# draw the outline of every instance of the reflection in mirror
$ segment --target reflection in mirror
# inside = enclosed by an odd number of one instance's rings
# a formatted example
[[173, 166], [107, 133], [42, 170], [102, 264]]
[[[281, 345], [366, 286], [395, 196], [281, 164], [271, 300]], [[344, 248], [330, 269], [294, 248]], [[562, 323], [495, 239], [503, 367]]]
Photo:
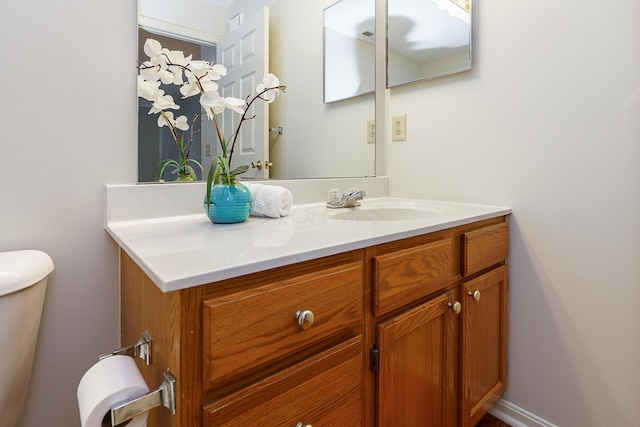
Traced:
[[375, 4], [368, 0], [341, 0], [324, 10], [324, 102], [332, 102], [375, 91]]
[[[167, 181], [175, 180], [178, 176], [172, 172], [174, 168], [168, 166], [160, 176], [158, 166], [163, 160], [179, 158], [177, 145], [167, 126], [158, 127], [158, 114], [148, 114], [153, 103], [139, 96], [138, 101], [138, 180], [143, 183], [163, 179]], [[201, 138], [202, 132], [202, 123], [199, 119], [201, 110], [198, 97], [182, 98], [177, 85], [162, 85], [162, 89], [175, 100], [179, 100], [180, 108], [175, 115], [184, 115], [188, 118], [189, 130], [179, 135], [183, 137], [184, 144], [188, 146], [189, 158], [198, 163], [190, 162], [198, 179], [203, 179], [202, 170], [196, 165], [201, 163], [202, 158], [201, 154], [202, 150]], [[216, 56], [215, 46], [181, 40], [157, 34], [153, 34], [139, 27], [138, 32], [138, 60], [140, 64], [149, 59], [143, 48], [145, 40], [151, 38], [160, 42], [162, 46], [170, 50], [178, 50], [184, 52], [185, 56], [193, 55], [193, 57], [215, 62]]]
[[415, 81], [443, 76], [471, 69], [471, 0], [387, 0], [387, 88]]
[[[194, 44], [194, 59], [199, 57], [225, 64], [220, 58], [222, 40], [243, 23], [251, 20], [264, 6], [268, 6], [268, 26], [263, 43], [266, 49], [267, 69], [279, 77], [281, 83], [287, 86], [286, 92], [265, 110], [264, 116], [267, 121], [261, 134], [254, 137], [266, 139], [265, 149], [260, 155], [261, 165], [272, 165], [267, 174], [259, 175], [256, 167], [243, 175], [242, 179], [260, 179], [264, 177], [284, 179], [375, 176], [375, 144], [367, 142], [367, 122], [375, 119], [374, 93], [370, 93], [328, 104], [324, 103], [323, 84], [323, 24], [324, 10], [335, 4], [337, 0], [183, 0], [179, 2], [159, 2], [155, 0], [138, 0], [138, 25], [153, 34], [152, 38], [160, 39], [158, 34]], [[158, 133], [157, 123], [150, 124], [139, 121], [139, 181], [152, 181], [158, 161], [172, 155], [170, 142], [154, 145], [152, 141], [161, 141], [162, 137], [152, 135]], [[216, 142], [206, 128], [206, 119], [200, 132], [196, 132], [191, 157], [200, 161], [205, 169], [205, 175], [215, 153]], [[190, 51], [184, 44], [173, 46], [163, 38], [162, 45], [173, 49]], [[140, 116], [147, 114], [149, 105], [140, 105]], [[366, 0], [372, 10], [376, 0]], [[179, 96], [175, 98], [182, 107], [184, 101]], [[147, 37], [140, 34], [141, 45]]]

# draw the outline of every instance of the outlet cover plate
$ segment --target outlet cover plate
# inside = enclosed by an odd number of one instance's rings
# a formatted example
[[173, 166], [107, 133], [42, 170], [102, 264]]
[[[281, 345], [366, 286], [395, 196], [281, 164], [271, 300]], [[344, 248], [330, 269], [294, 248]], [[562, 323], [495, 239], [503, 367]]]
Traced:
[[406, 122], [406, 114], [398, 116], [392, 116], [392, 141], [407, 141]]
[[367, 120], [367, 143], [375, 143], [375, 120]]

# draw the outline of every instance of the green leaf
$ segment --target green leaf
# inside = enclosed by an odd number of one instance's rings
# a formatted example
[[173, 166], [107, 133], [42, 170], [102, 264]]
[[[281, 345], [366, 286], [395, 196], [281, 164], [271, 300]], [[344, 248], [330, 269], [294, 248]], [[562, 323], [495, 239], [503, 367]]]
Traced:
[[201, 163], [194, 159], [188, 159], [185, 163], [185, 164], [192, 163], [198, 166], [201, 172], [203, 172], [203, 165], [202, 167]]
[[180, 164], [174, 160], [172, 159], [166, 159], [161, 161], [158, 165], [156, 172], [154, 176], [154, 181], [158, 181], [162, 176], [166, 168], [171, 165], [175, 167], [174, 168], [171, 173], [174, 173], [180, 169]]
[[230, 176], [234, 177], [244, 173], [248, 171], [249, 167], [248, 165], [243, 165], [236, 168], [230, 172]]
[[210, 204], [210, 198], [212, 185], [217, 184], [220, 180], [220, 171], [221, 167], [220, 163], [221, 159], [219, 156], [215, 156], [212, 160], [211, 164], [207, 178], [205, 202], [207, 206], [207, 213], [209, 212]]

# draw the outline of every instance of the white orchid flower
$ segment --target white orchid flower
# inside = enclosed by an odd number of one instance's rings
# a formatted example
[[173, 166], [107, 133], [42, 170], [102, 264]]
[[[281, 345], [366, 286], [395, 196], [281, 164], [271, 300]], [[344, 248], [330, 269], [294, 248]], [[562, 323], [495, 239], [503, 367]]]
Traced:
[[147, 39], [144, 44], [144, 51], [147, 56], [151, 58], [160, 56], [162, 53], [162, 48], [161, 43], [154, 39]]
[[203, 93], [206, 93], [212, 91], [217, 91], [219, 87], [219, 86], [216, 82], [212, 81], [205, 81], [201, 82]]
[[167, 69], [160, 69], [158, 73], [160, 79], [163, 84], [174, 84], [174, 74], [171, 70]]
[[[187, 120], [188, 120], [186, 116], [182, 115], [182, 116], [177, 117], [174, 124], [176, 128], [185, 131], [189, 129], [189, 126]], [[172, 112], [168, 112], [166, 113], [170, 113]]]
[[183, 99], [199, 94], [204, 92], [204, 93], [212, 91], [217, 91], [219, 87], [217, 83], [213, 82], [201, 82], [200, 84], [202, 87], [202, 92], [196, 81], [187, 83], [180, 87], [180, 91], [183, 96]]
[[[277, 97], [280, 93], [280, 88], [279, 90], [280, 82], [279, 80], [274, 74], [270, 73], [265, 75], [262, 83], [257, 85], [256, 90], [258, 94], [262, 93], [261, 98], [268, 103], [272, 103]], [[263, 94], [262, 92], [266, 90]]]
[[202, 60], [194, 60], [190, 62], [188, 67], [195, 76], [201, 80], [219, 80], [223, 76], [227, 75], [227, 68], [220, 64], [213, 64], [210, 62]]
[[183, 98], [183, 99], [196, 95], [200, 93], [200, 90], [198, 86], [195, 82], [188, 82], [180, 87], [180, 93], [182, 94]]
[[240, 114], [244, 114], [244, 109], [245, 101], [241, 99], [232, 97], [221, 97], [217, 91], [210, 91], [203, 94], [200, 99], [200, 103], [207, 113], [209, 119], [213, 119], [213, 114], [219, 114], [228, 108]]
[[178, 109], [181, 107], [175, 103], [171, 95], [162, 95], [155, 99], [151, 108], [148, 114], [154, 114], [167, 109]]
[[160, 43], [153, 39], [146, 39], [144, 46], [144, 51], [149, 56], [149, 60], [142, 64], [140, 68], [140, 73], [146, 80], [153, 81], [161, 80], [163, 84], [172, 84], [181, 85], [183, 82], [183, 67], [187, 67], [192, 58], [192, 54], [186, 57], [182, 51], [175, 50], [173, 51], [162, 47]]
[[184, 98], [186, 98], [203, 93], [201, 92], [215, 91], [219, 88], [216, 82], [210, 81], [206, 79], [201, 79], [198, 84], [198, 79], [195, 75], [188, 71], [185, 74], [188, 80], [188, 82], [180, 87], [180, 91]]
[[183, 77], [182, 79], [183, 74], [182, 70], [183, 69], [178, 66], [173, 65], [169, 65], [167, 69], [167, 71], [171, 73], [172, 77], [172, 79], [171, 83], [179, 86], [183, 84]]
[[161, 52], [166, 55], [168, 59], [171, 64], [179, 65], [184, 67], [188, 66], [192, 59], [192, 55], [185, 57], [183, 51], [173, 50], [169, 50], [165, 48]]
[[205, 75], [211, 66], [209, 62], [202, 60], [194, 60], [189, 62], [189, 69], [191, 73], [198, 77]]
[[222, 77], [227, 75], [227, 71], [226, 67], [220, 64], [213, 64], [210, 69], [208, 74], [212, 80], [218, 80]]
[[139, 71], [139, 75], [143, 77], [145, 80], [154, 82], [160, 80], [164, 84], [172, 84], [174, 80], [174, 73], [159, 63], [154, 65], [151, 61], [147, 61], [142, 64]]
[[138, 96], [143, 98], [149, 101], [154, 101], [160, 96], [164, 95], [164, 90], [160, 89], [161, 81], [146, 81], [143, 77], [139, 75], [137, 82], [137, 88]]
[[139, 76], [142, 76], [146, 81], [153, 82], [160, 80], [160, 76], [159, 72], [161, 71], [161, 66], [157, 64], [153, 65], [150, 61], [144, 61], [139, 68]]
[[[187, 117], [183, 115], [178, 117], [175, 119], [172, 111], [168, 111], [159, 116], [157, 121], [158, 127], [161, 127], [171, 125], [178, 129], [185, 131], [189, 129], [189, 126], [187, 122]], [[168, 119], [169, 124], [167, 122]]]
[[165, 57], [163, 61], [167, 62], [167, 70], [172, 73], [173, 78], [171, 83], [177, 85], [183, 85], [183, 67], [188, 67], [189, 64], [192, 58], [192, 55], [185, 57], [183, 52], [175, 50], [171, 51], [165, 48], [166, 49], [161, 50]]

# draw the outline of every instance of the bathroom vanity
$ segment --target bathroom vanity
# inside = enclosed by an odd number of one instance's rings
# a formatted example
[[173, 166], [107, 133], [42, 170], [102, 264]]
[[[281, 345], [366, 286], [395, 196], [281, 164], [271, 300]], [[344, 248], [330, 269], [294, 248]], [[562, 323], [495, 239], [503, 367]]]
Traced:
[[[149, 414], [149, 426], [256, 426], [473, 426], [505, 391], [506, 371], [508, 208], [384, 198], [365, 200], [359, 210], [328, 210], [322, 204], [296, 206], [291, 216], [277, 220], [250, 218], [246, 223], [229, 226], [211, 225], [203, 214], [183, 217], [107, 223], [107, 228], [121, 248], [122, 344], [135, 342], [145, 329], [152, 338], [151, 365], [138, 364], [148, 385], [153, 389], [167, 369], [177, 378], [177, 414], [160, 407]], [[265, 232], [279, 230], [265, 242]]]

